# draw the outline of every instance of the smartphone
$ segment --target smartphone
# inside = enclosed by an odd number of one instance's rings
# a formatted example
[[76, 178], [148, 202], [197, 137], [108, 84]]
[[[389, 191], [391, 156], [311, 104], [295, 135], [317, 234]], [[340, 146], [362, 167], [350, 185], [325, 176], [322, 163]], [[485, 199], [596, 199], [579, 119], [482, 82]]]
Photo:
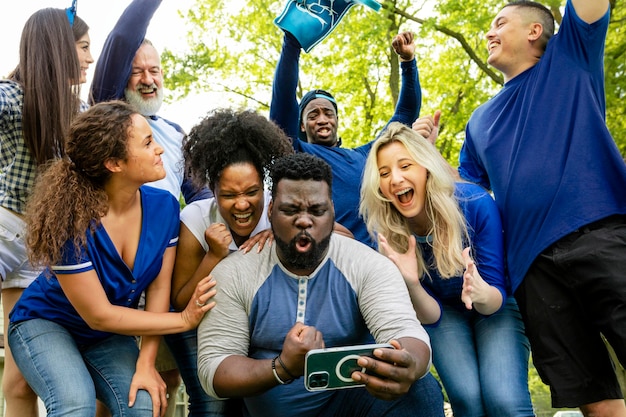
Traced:
[[305, 368], [304, 372], [306, 389], [310, 391], [329, 390], [364, 386], [361, 382], [355, 381], [351, 378], [351, 374], [355, 371], [366, 372], [365, 368], [360, 367], [357, 363], [358, 358], [362, 356], [374, 357], [373, 354], [374, 349], [381, 348], [395, 348], [390, 344], [370, 344], [366, 345], [362, 345], [339, 347], [320, 349], [314, 349], [308, 352], [305, 357]]

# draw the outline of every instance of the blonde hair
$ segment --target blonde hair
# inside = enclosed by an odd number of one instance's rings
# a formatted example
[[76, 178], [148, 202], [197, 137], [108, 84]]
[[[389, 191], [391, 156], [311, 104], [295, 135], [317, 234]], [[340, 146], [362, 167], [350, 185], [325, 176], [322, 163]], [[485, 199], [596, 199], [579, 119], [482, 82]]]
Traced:
[[419, 276], [428, 275], [428, 267], [436, 267], [443, 279], [460, 275], [464, 268], [462, 253], [464, 244], [469, 244], [469, 237], [464, 216], [454, 195], [455, 181], [448, 164], [433, 145], [415, 131], [400, 123], [395, 122], [390, 124], [373, 145], [366, 162], [361, 189], [360, 213], [364, 219], [370, 234], [375, 238], [377, 234], [382, 234], [396, 252], [405, 253], [408, 249], [408, 241], [412, 232], [408, 221], [382, 193], [380, 189], [380, 178], [377, 163], [378, 151], [394, 142], [402, 144], [414, 160], [427, 170], [425, 211], [431, 223], [428, 233], [432, 238], [434, 265], [426, 265], [420, 246], [416, 247]]

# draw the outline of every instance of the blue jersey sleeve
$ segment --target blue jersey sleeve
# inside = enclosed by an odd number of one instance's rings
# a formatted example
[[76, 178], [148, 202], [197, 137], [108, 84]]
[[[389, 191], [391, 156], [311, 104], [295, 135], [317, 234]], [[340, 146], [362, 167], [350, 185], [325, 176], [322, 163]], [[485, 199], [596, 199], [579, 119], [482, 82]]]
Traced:
[[[419, 79], [419, 74], [415, 59], [408, 62], [401, 62], [402, 76], [402, 83], [399, 98], [393, 115], [381, 131], [376, 138], [378, 138], [389, 124], [393, 122], [400, 122], [410, 127], [417, 118], [421, 109], [422, 95]], [[367, 157], [374, 142], [374, 140], [354, 149], [361, 153]]]
[[480, 185], [487, 190], [491, 190], [491, 185], [487, 173], [480, 162], [479, 158], [477, 157], [468, 124], [466, 128], [466, 136], [461, 149], [459, 157], [459, 166], [458, 170], [459, 176], [463, 179]]
[[471, 241], [472, 255], [481, 276], [488, 284], [498, 289], [502, 293], [503, 302], [510, 293], [510, 286], [506, 276], [504, 263], [505, 261], [502, 222], [499, 212], [494, 200], [487, 192], [477, 185], [466, 183], [458, 183], [457, 188], [457, 198], [466, 219]]
[[296, 94], [299, 72], [299, 60], [301, 49], [297, 41], [292, 35], [285, 33], [281, 54], [275, 72], [272, 88], [272, 96], [270, 108], [270, 119], [278, 125], [287, 135], [292, 141], [297, 151], [302, 151], [296, 147], [299, 143], [298, 134], [299, 128], [298, 124], [299, 118], [299, 109]]
[[62, 250], [62, 259], [60, 263], [51, 267], [51, 269], [54, 273], [59, 275], [68, 274], [73, 274], [85, 272], [94, 269], [92, 261], [85, 247], [77, 247], [72, 240], [68, 240], [65, 244]]
[[411, 61], [407, 62], [401, 62], [402, 82], [400, 93], [394, 114], [388, 123], [395, 122], [399, 122], [409, 126], [418, 118], [421, 107], [422, 96], [418, 70], [415, 58]]
[[123, 99], [126, 86], [132, 71], [132, 63], [136, 53], [144, 39], [149, 23], [162, 0], [134, 0], [124, 11], [106, 40], [96, 65], [90, 93], [90, 104], [106, 101]]

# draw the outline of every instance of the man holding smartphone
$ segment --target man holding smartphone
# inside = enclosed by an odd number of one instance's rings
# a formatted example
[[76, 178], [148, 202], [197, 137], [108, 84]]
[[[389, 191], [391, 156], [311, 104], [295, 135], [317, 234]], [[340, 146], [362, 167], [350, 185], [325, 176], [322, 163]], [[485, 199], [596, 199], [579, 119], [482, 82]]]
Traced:
[[[217, 282], [216, 305], [198, 327], [198, 374], [205, 391], [217, 398], [243, 397], [243, 416], [407, 416], [443, 416], [443, 399], [440, 387], [429, 371], [431, 354], [428, 335], [417, 320], [404, 282], [397, 268], [385, 257], [359, 242], [333, 233], [334, 211], [331, 195], [332, 175], [329, 165], [315, 156], [301, 153], [277, 159], [272, 171], [272, 200], [269, 212], [275, 244], [256, 251], [233, 253], [220, 262], [211, 273]], [[375, 348], [372, 357], [360, 357], [357, 364], [366, 371], [356, 370], [350, 377], [364, 386], [351, 389], [307, 391], [302, 378], [306, 353], [313, 349], [389, 342], [395, 349]]]

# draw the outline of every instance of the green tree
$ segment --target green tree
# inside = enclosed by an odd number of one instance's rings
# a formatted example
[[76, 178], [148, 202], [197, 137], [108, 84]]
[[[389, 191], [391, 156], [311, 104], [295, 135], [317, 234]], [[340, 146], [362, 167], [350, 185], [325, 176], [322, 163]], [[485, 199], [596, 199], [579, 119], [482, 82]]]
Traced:
[[[484, 34], [492, 19], [506, 1], [453, 0], [416, 2], [405, 0], [385, 0], [381, 11], [377, 13], [360, 6], [355, 6], [331, 35], [301, 59], [301, 75], [298, 96], [313, 88], [324, 88], [333, 92], [339, 102], [340, 132], [346, 146], [354, 146], [367, 142], [379, 132], [392, 113], [399, 87], [399, 65], [389, 46], [392, 38], [399, 30], [411, 30], [417, 34], [417, 56], [424, 96], [422, 114], [428, 114], [439, 108], [443, 111], [441, 135], [437, 146], [448, 160], [455, 166], [464, 136], [464, 126], [472, 111], [500, 88], [502, 76], [486, 64], [486, 45]], [[182, 99], [191, 91], [226, 92], [227, 102], [207, 103], [207, 109], [226, 105], [255, 108], [261, 111], [268, 111], [274, 68], [280, 52], [282, 33], [272, 22], [285, 5], [284, 0], [256, 0], [252, 2], [229, 2], [221, 0], [198, 0], [195, 6], [184, 14], [189, 23], [189, 53], [177, 55], [165, 50], [163, 56], [168, 88], [174, 92], [170, 100]], [[626, 39], [622, 26], [626, 15], [625, 8], [614, 4], [606, 49], [607, 122], [622, 153], [626, 156]], [[564, 0], [550, 0], [545, 3], [552, 8], [558, 22]]]
[[[464, 138], [464, 127], [472, 111], [497, 91], [503, 83], [502, 75], [486, 64], [487, 53], [484, 35], [491, 21], [506, 1], [456, 0], [433, 1], [385, 0], [379, 13], [356, 5], [331, 35], [309, 53], [302, 54], [298, 96], [313, 88], [327, 89], [335, 95], [339, 104], [340, 134], [344, 139], [344, 146], [356, 146], [374, 138], [392, 114], [399, 90], [399, 64], [390, 47], [391, 40], [398, 31], [411, 30], [416, 34], [416, 53], [423, 93], [422, 116], [440, 108], [443, 112], [438, 148], [453, 166], [457, 164], [459, 151]], [[216, 103], [206, 103], [207, 109], [226, 106], [246, 107], [268, 112], [274, 69], [280, 53], [283, 32], [273, 24], [273, 20], [282, 10], [286, 0], [256, 0], [248, 2], [236, 2], [220, 0], [197, 0], [197, 4], [183, 15], [189, 23], [189, 53], [178, 55], [164, 50], [163, 59], [167, 86], [173, 93], [169, 100], [181, 100], [192, 91], [223, 92], [229, 100]], [[607, 111], [607, 123], [622, 154], [626, 155], [626, 9], [613, 1], [611, 20], [606, 42], [605, 64]], [[536, 403], [548, 401], [547, 390], [532, 367], [530, 377], [531, 390]], [[546, 0], [545, 4], [551, 8], [558, 23], [565, 0]], [[619, 367], [620, 380], [625, 381], [626, 372]]]
[[[176, 93], [170, 99], [181, 99], [193, 89], [230, 93], [232, 105], [255, 108], [262, 111], [269, 110], [272, 78], [282, 43], [282, 31], [272, 22], [284, 6], [283, 2], [263, 0], [252, 2], [236, 10], [228, 9], [228, 4], [219, 0], [203, 0], [185, 15], [190, 24], [189, 44], [191, 52], [185, 55], [175, 55], [166, 50], [163, 54], [164, 67], [167, 74], [167, 87]], [[300, 61], [301, 69], [298, 96], [313, 88], [323, 88], [332, 91], [339, 103], [340, 135], [348, 139], [344, 143], [351, 147], [368, 142], [384, 125], [393, 112], [393, 107], [399, 91], [399, 63], [391, 48], [391, 41], [405, 18], [389, 12], [376, 13], [363, 7], [354, 7], [346, 16], [341, 24], [324, 43], [326, 47], [317, 46], [310, 54], [303, 53]]]

